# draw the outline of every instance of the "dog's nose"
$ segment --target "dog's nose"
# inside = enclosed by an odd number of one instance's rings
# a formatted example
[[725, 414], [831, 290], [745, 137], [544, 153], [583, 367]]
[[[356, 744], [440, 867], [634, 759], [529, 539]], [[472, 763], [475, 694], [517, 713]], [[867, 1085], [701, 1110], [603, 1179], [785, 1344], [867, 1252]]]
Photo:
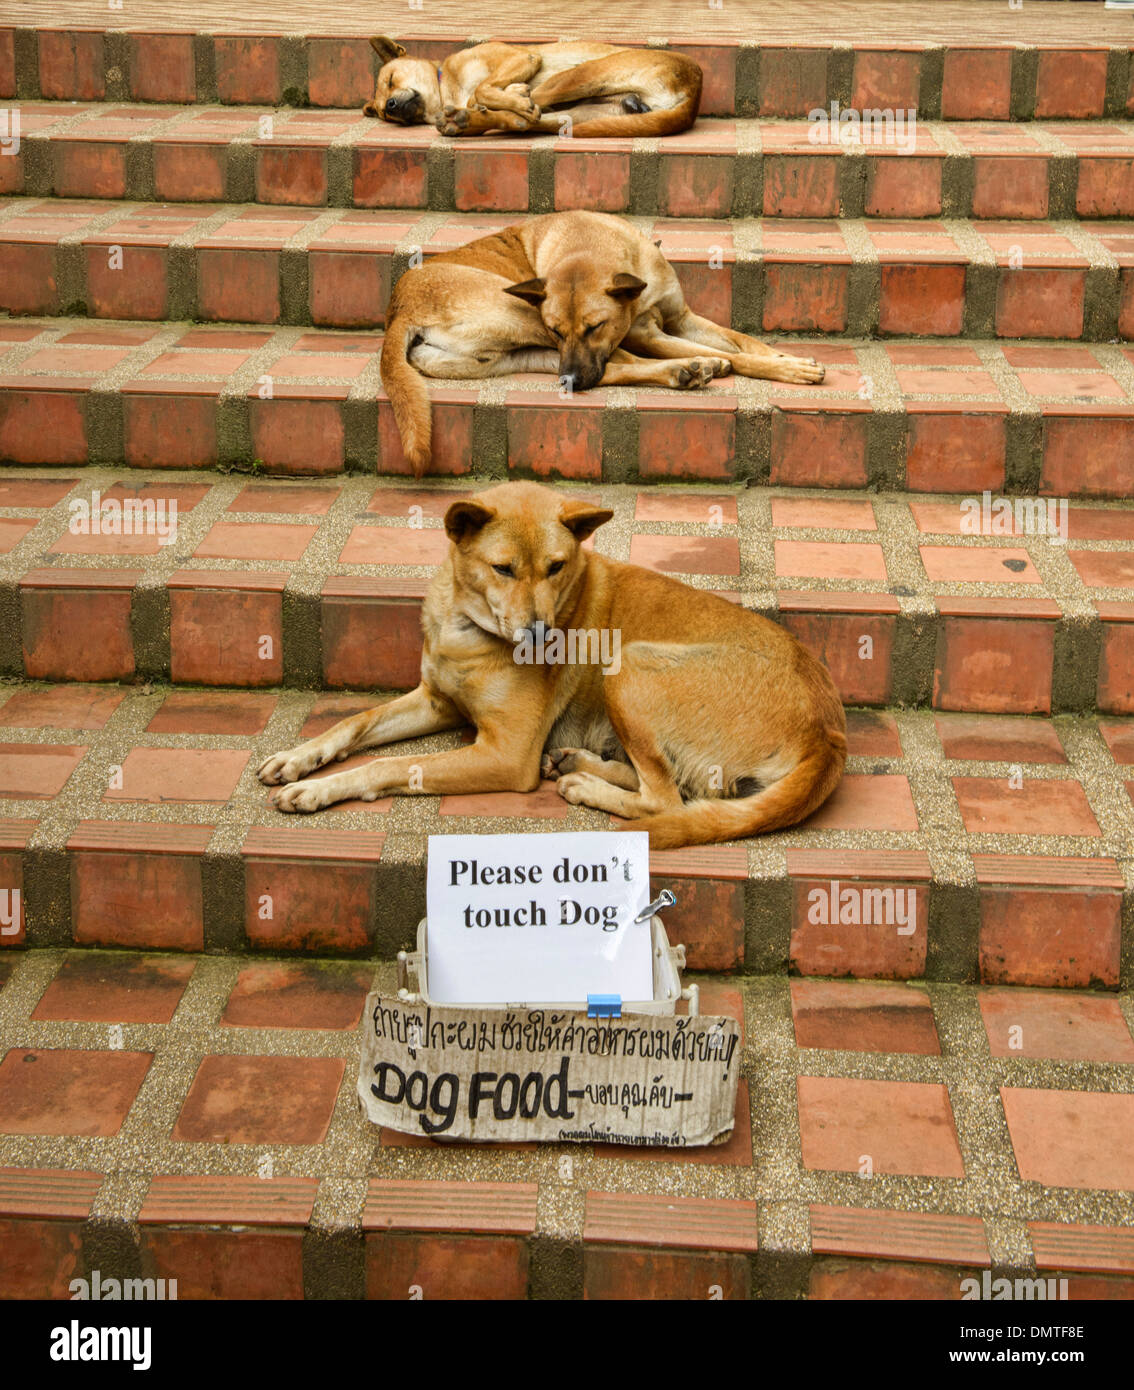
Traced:
[[560, 381], [563, 388], [571, 392], [581, 389], [582, 378], [581, 373], [577, 370], [573, 369], [568, 371], [561, 371], [560, 376]]
[[385, 108], [387, 114], [392, 114], [396, 112], [398, 108], [398, 104], [395, 98], [391, 97], [386, 101]]

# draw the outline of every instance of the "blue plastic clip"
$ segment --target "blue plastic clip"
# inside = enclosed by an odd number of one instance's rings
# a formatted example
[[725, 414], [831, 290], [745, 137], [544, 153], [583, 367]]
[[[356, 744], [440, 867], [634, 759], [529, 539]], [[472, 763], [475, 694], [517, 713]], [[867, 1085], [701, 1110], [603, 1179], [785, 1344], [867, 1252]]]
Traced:
[[622, 1005], [621, 996], [617, 994], [589, 994], [587, 998], [587, 1017], [592, 1018], [620, 1018]]

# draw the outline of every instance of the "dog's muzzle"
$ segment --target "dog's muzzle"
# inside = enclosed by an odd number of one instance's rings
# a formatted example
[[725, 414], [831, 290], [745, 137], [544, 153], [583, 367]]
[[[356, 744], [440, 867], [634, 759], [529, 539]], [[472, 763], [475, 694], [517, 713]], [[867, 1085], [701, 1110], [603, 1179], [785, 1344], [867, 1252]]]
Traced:
[[402, 96], [392, 96], [387, 99], [384, 108], [384, 114], [386, 118], [405, 123], [412, 123], [420, 119], [423, 109], [423, 102], [419, 93], [411, 92]]
[[559, 368], [559, 378], [562, 385], [570, 392], [589, 390], [599, 385], [605, 372], [605, 363], [590, 359], [582, 361], [574, 360], [561, 360]]

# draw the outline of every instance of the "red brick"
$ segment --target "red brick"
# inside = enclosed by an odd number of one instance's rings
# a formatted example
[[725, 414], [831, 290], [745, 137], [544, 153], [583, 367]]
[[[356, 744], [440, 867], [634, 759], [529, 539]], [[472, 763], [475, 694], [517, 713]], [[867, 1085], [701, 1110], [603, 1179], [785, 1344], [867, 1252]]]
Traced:
[[853, 710], [847, 710], [847, 728], [848, 754], [852, 756], [900, 758], [903, 754], [898, 727], [892, 715], [873, 710]]
[[233, 794], [250, 756], [244, 749], [131, 748], [120, 765], [120, 777], [114, 779], [102, 798], [105, 802], [205, 802], [226, 803]]
[[175, 202], [220, 202], [224, 200], [227, 147], [219, 143], [192, 143], [182, 140], [154, 140], [151, 145], [153, 162], [155, 196], [160, 199]]
[[729, 216], [732, 208], [733, 188], [733, 160], [731, 156], [707, 155], [697, 151], [686, 153], [662, 153], [658, 195], [658, 210], [662, 216], [707, 218]]
[[750, 1277], [747, 1259], [738, 1255], [594, 1247], [587, 1247], [583, 1255], [584, 1300], [702, 1300], [711, 1299], [744, 1300], [750, 1297]]
[[1086, 271], [1075, 269], [1022, 269], [1001, 269], [997, 293], [995, 331], [998, 337], [1077, 339], [1082, 336], [1086, 277]]
[[72, 198], [122, 199], [126, 194], [126, 146], [124, 142], [101, 141], [86, 139], [62, 139], [52, 144], [55, 166], [53, 191], [57, 197]]
[[[474, 407], [477, 396], [475, 391], [442, 392], [430, 387], [433, 417], [433, 454], [429, 469], [430, 475], [457, 476], [470, 472], [471, 466]], [[402, 450], [400, 437], [389, 400], [380, 398], [378, 416], [379, 470], [385, 474], [411, 475], [412, 470]]]
[[684, 943], [690, 970], [718, 971], [735, 969], [742, 964], [744, 951], [745, 904], [744, 900], [748, 861], [744, 850], [715, 848], [666, 852], [656, 851], [650, 856], [651, 881], [657, 892], [666, 887], [675, 894], [676, 904], [665, 912], [664, 920], [671, 943]]
[[947, 47], [944, 58], [941, 113], [944, 120], [1008, 120], [1010, 116], [1012, 50], [1008, 47], [966, 49]]
[[368, 577], [359, 580], [331, 579], [324, 584], [322, 610], [323, 678], [329, 687], [411, 689], [419, 683], [422, 644], [421, 627], [421, 601], [424, 591], [424, 582], [379, 580]]
[[889, 982], [844, 981], [801, 979], [791, 981], [792, 1010], [797, 1047], [884, 1053], [941, 1054], [928, 993], [904, 984]]
[[526, 211], [528, 207], [528, 150], [491, 150], [458, 148], [454, 155], [454, 205], [458, 211]]
[[964, 265], [941, 264], [917, 264], [911, 265], [883, 264], [881, 268], [881, 290], [879, 328], [881, 333], [938, 336], [954, 336], [961, 333], [963, 323], [966, 269]]
[[555, 154], [554, 175], [554, 205], [556, 210], [586, 209], [594, 211], [621, 212], [630, 207], [630, 154], [621, 152], [607, 153], [595, 151], [580, 152], [559, 150]]
[[922, 411], [915, 402], [907, 408], [906, 485], [911, 491], [938, 492], [943, 478], [948, 478], [951, 489], [972, 491], [995, 490], [1003, 486], [1005, 475], [1006, 441], [1006, 414], [976, 414], [977, 407], [960, 408], [954, 411]]
[[149, 1069], [154, 1054], [139, 1052], [35, 1048], [12, 1048], [0, 1064], [0, 1133], [34, 1135], [112, 1136], [118, 1133]]
[[120, 822], [82, 822], [68, 843], [71, 874], [72, 937], [77, 944], [194, 951], [203, 949], [203, 898], [200, 860], [213, 828], [206, 826], [132, 825]]
[[765, 158], [764, 169], [763, 214], [768, 217], [804, 218], [837, 217], [841, 210], [838, 182], [838, 155], [770, 155]]
[[225, 104], [254, 104], [277, 105], [282, 95], [278, 62], [278, 43], [274, 36], [260, 38], [217, 36], [214, 40], [216, 80], [219, 101]]
[[[893, 616], [850, 613], [781, 612], [781, 623], [827, 666], [844, 703], [879, 705], [888, 703], [892, 689], [892, 659], [897, 619]], [[870, 638], [869, 646], [863, 643], [863, 638]], [[870, 659], [863, 659], [867, 651]]]
[[99, 687], [67, 684], [53, 686], [46, 689], [18, 689], [0, 707], [0, 727], [36, 728], [101, 729], [124, 698], [124, 693]]
[[638, 401], [639, 423], [639, 476], [643, 478], [681, 477], [714, 480], [731, 479], [735, 460], [736, 436], [736, 403], [734, 398], [700, 399], [683, 402], [681, 409], [666, 408], [672, 404], [667, 397], [641, 396]]
[[834, 829], [916, 831], [919, 825], [907, 778], [899, 775], [848, 774], [825, 804], [802, 824], [806, 829]]
[[[89, 681], [129, 679], [134, 673], [133, 639], [130, 620], [133, 584], [138, 580], [138, 571], [52, 571], [53, 582], [48, 584], [39, 577], [45, 572], [32, 572], [22, 580], [20, 589], [23, 624], [23, 653], [25, 674], [34, 679]], [[70, 579], [74, 587], [65, 587]]]
[[260, 143], [255, 148], [255, 198], [259, 203], [307, 206], [320, 206], [326, 203], [327, 194], [326, 149], [316, 146], [285, 146], [279, 143]]
[[221, 1017], [221, 1024], [240, 1027], [333, 1030], [354, 1029], [359, 1022], [373, 974], [373, 966], [354, 967], [332, 962], [273, 962], [248, 965], [241, 969]]
[[1067, 759], [1055, 727], [1048, 722], [1021, 718], [989, 717], [982, 715], [949, 714], [935, 716], [935, 723], [946, 758], [983, 761], [1053, 764], [1065, 764]]
[[781, 263], [765, 260], [765, 295], [762, 320], [765, 331], [810, 331], [838, 333], [845, 331], [848, 323], [848, 301], [849, 267], [845, 265], [812, 265], [787, 262]]
[[134, 382], [122, 392], [124, 459], [128, 466], [142, 468], [202, 468], [215, 466], [219, 460], [217, 436], [217, 397], [213, 394], [182, 394], [172, 390], [149, 395]]
[[865, 108], [902, 109], [911, 108], [915, 110], [919, 107], [921, 54], [917, 52], [859, 49], [855, 54], [851, 106], [861, 111]]
[[133, 100], [150, 102], [193, 103], [196, 99], [196, 84], [192, 34], [137, 33], [128, 35], [130, 92]]
[[1088, 50], [1043, 50], [1039, 51], [1034, 115], [1038, 119], [1056, 117], [1079, 119], [1103, 116], [1108, 53], [1105, 49]]
[[31, 1014], [36, 1020], [117, 1023], [170, 1023], [196, 965], [193, 959], [146, 955], [84, 951], [69, 953]]
[[[59, 312], [60, 304], [58, 293], [56, 265], [57, 248], [54, 244], [0, 243], [0, 307], [14, 314], [53, 314]], [[28, 459], [33, 462], [48, 460]]]
[[208, 1055], [202, 1060], [170, 1137], [179, 1141], [246, 1144], [319, 1144], [325, 1138], [344, 1070], [342, 1059], [274, 1056]]
[[313, 324], [340, 327], [374, 328], [385, 322], [385, 307], [389, 293], [390, 262], [387, 256], [349, 252], [330, 252], [311, 250], [308, 258], [309, 280], [309, 305]]
[[508, 472], [533, 473], [537, 478], [602, 479], [602, 406], [585, 403], [573, 403], [568, 406], [555, 406], [556, 397], [550, 394], [512, 392], [507, 396]]
[[868, 476], [869, 416], [864, 412], [844, 413], [833, 410], [786, 410], [781, 408], [773, 411], [771, 451], [771, 483], [776, 486], [843, 487], [865, 487]]
[[967, 1271], [936, 1265], [917, 1265], [886, 1261], [822, 1259], [812, 1264], [809, 1280], [808, 1299], [813, 1300], [874, 1300], [897, 1301], [926, 1300], [957, 1300], [961, 1298], [961, 1280]]
[[1069, 414], [1045, 417], [1043, 463], [1041, 489], [1047, 496], [1127, 497], [1134, 488], [1134, 418], [1096, 418], [1089, 415]]
[[87, 751], [86, 747], [50, 744], [0, 743], [0, 795], [10, 798], [50, 799], [58, 795]]
[[5, 1298], [62, 1300], [71, 1298], [70, 1284], [73, 1279], [82, 1277], [82, 1222], [50, 1220], [6, 1219], [0, 1216], [0, 1288]]
[[366, 1234], [366, 1297], [371, 1300], [404, 1300], [415, 1296], [428, 1300], [522, 1300], [528, 1297], [528, 1250], [524, 1240], [508, 1237], [390, 1231]]
[[1002, 1087], [1000, 1093], [1021, 1179], [1049, 1186], [1127, 1191], [1134, 1187], [1134, 1152], [1128, 1140], [1134, 1123], [1134, 1094], [1100, 1094], [1088, 1091], [1063, 1091], [1051, 1089]]
[[449, 557], [450, 543], [447, 534], [438, 528], [429, 529], [400, 526], [384, 526], [362, 525], [353, 529], [339, 557], [341, 563], [350, 564], [385, 565], [390, 564], [433, 566], [441, 563]]
[[825, 106], [827, 101], [827, 53], [821, 49], [761, 46], [759, 60], [760, 96], [759, 115], [764, 116], [798, 117], [807, 115], [810, 110]]
[[1129, 218], [1134, 216], [1134, 168], [1129, 157], [1112, 159], [1082, 156], [1078, 161], [1079, 177], [1076, 192], [1076, 212], [1081, 217]]
[[1096, 698], [1097, 708], [1101, 711], [1121, 714], [1134, 713], [1134, 624], [1104, 621], [1102, 625], [1102, 648], [1100, 654]]
[[1055, 631], [1054, 621], [1014, 618], [944, 617], [939, 621], [932, 704], [940, 710], [979, 710], [993, 713], [1050, 714]]
[[[299, 837], [275, 830], [254, 827], [243, 844], [245, 895], [245, 930], [252, 947], [274, 950], [332, 950], [345, 954], [367, 950], [372, 937], [378, 896], [377, 866], [385, 836], [369, 832], [321, 831]], [[335, 899], [335, 912], [329, 916], [325, 908], [330, 896]]]
[[394, 149], [378, 147], [355, 147], [354, 152], [352, 203], [357, 208], [425, 208], [428, 196], [428, 172], [427, 151], [425, 147]]
[[146, 1277], [176, 1280], [178, 1300], [296, 1300], [304, 1298], [302, 1259], [302, 1231], [268, 1230], [165, 1229], [158, 1227], [143, 1227], [140, 1244], [143, 1273]]
[[345, 457], [345, 430], [340, 402], [333, 401], [272, 399], [251, 401], [249, 409], [254, 454], [270, 472], [291, 475], [319, 475], [342, 471]]
[[38, 34], [39, 78], [41, 96], [46, 100], [86, 101], [104, 99], [105, 93], [103, 46], [105, 36], [100, 32], [63, 31], [43, 29]]
[[335, 107], [359, 107], [372, 97], [374, 85], [369, 42], [361, 38], [321, 38], [310, 36], [306, 41], [308, 68], [308, 96], [312, 106]]
[[730, 323], [732, 318], [732, 264], [726, 261], [719, 265], [693, 259], [685, 260], [672, 256], [670, 262], [676, 274], [687, 305], [693, 312], [719, 323]]
[[1046, 885], [1031, 887], [985, 884], [981, 887], [980, 970], [983, 983], [1071, 988], [1117, 987], [1121, 936], [1121, 891], [1090, 891]]
[[680, 51], [693, 59], [701, 68], [703, 80], [700, 112], [702, 116], [714, 115], [729, 116], [735, 112], [735, 94], [736, 62], [738, 47], [733, 39], [717, 43], [701, 44], [680, 42]]
[[197, 684], [258, 686], [279, 684], [283, 674], [282, 641], [282, 576], [259, 576], [261, 583], [272, 582], [272, 589], [258, 587], [250, 576], [248, 589], [226, 586], [221, 582], [232, 577], [226, 572], [185, 571], [175, 586], [171, 580], [170, 607], [171, 676], [174, 681]]
[[980, 1217], [927, 1211], [845, 1207], [812, 1204], [810, 1208], [811, 1248], [814, 1255], [832, 1255], [857, 1258], [876, 1258], [923, 1262], [937, 1262], [973, 1268], [990, 1268], [991, 1258], [983, 1222]]
[[1020, 156], [997, 157], [980, 155], [973, 159], [974, 173], [972, 215], [976, 218], [1015, 218], [1038, 219], [1047, 218], [1049, 205], [1048, 180], [1049, 163], [1046, 157]]
[[942, 162], [939, 158], [894, 157], [869, 158], [865, 210], [866, 216], [910, 218], [940, 216], [942, 211]]
[[198, 317], [209, 320], [261, 323], [277, 323], [280, 317], [279, 252], [272, 250], [202, 248], [197, 251], [198, 277]]
[[169, 301], [167, 251], [163, 248], [126, 245], [121, 248], [121, 265], [116, 268], [110, 265], [110, 245], [95, 244], [84, 246], [89, 311], [96, 317], [127, 319], [159, 320], [167, 317]]
[[804, 1167], [860, 1173], [864, 1158], [869, 1158], [874, 1173], [959, 1178], [966, 1176], [945, 1085], [802, 1075], [797, 1080], [799, 1114]]
[[0, 96], [7, 97], [14, 96], [16, 92], [14, 39], [14, 29], [0, 30]]

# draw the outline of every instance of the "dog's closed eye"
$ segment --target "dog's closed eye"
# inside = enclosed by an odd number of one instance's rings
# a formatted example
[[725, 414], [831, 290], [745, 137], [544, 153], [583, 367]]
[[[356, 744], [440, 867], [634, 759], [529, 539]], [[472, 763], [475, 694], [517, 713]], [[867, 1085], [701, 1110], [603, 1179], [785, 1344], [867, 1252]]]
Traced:
[[547, 573], [548, 577], [552, 577], [562, 571], [565, 566], [565, 561], [560, 560], [552, 563], [549, 567]]
[[508, 565], [494, 565], [492, 567], [497, 573], [505, 577], [514, 577], [514, 572], [512, 566]]

